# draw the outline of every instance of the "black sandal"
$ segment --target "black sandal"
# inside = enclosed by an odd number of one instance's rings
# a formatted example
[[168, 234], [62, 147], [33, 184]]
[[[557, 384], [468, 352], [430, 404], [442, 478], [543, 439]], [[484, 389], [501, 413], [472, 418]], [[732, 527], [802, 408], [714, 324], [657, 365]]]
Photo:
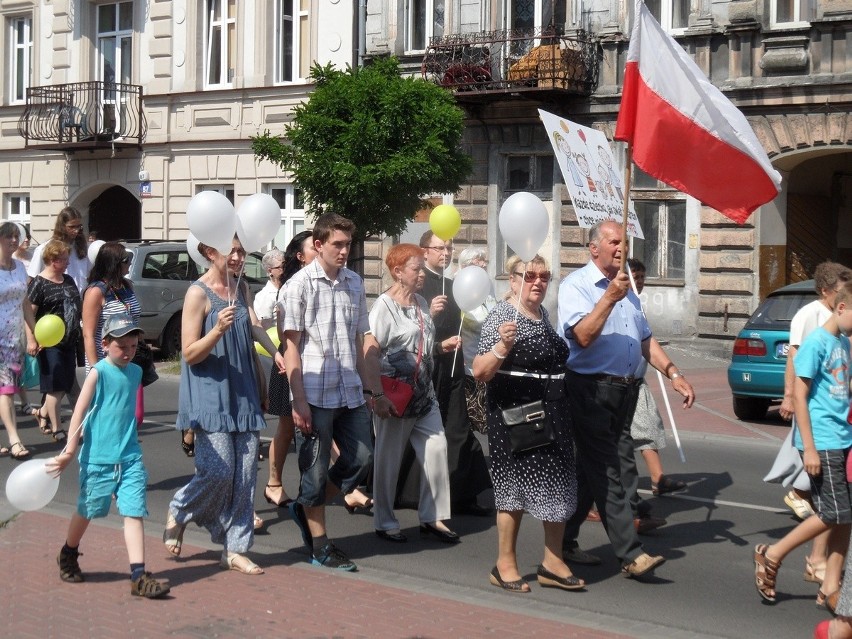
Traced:
[[10, 445], [9, 453], [12, 458], [16, 460], [23, 460], [27, 459], [31, 456], [31, 452], [27, 449], [24, 446], [20, 441], [16, 441]]
[[195, 457], [194, 446], [194, 435], [192, 442], [186, 442], [185, 437], [186, 433], [192, 431], [181, 431], [181, 447], [183, 451], [187, 457]]
[[33, 409], [30, 414], [36, 419], [39, 429], [43, 434], [48, 435], [52, 435], [51, 427], [49, 420], [49, 416], [42, 415], [42, 410], [43, 406]]
[[55, 442], [62, 442], [66, 441], [67, 437], [67, 432], [61, 428], [56, 431], [51, 433], [52, 437]]

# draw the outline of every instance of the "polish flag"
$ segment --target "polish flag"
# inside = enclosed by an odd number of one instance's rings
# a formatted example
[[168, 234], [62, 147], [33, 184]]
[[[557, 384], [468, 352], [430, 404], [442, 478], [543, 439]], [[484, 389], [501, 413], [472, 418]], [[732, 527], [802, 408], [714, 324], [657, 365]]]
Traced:
[[756, 208], [774, 199], [780, 190], [781, 176], [773, 167], [746, 118], [708, 79], [689, 56], [661, 27], [641, 0], [637, 0], [635, 16], [628, 52], [622, 99], [614, 138], [632, 143], [632, 160], [643, 171], [715, 209], [738, 223], [743, 223]]

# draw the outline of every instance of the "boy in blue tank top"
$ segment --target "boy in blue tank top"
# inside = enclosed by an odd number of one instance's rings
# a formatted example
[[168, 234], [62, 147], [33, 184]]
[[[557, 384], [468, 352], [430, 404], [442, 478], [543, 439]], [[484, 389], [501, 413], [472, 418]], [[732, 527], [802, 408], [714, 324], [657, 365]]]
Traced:
[[48, 466], [48, 471], [59, 474], [67, 467], [82, 438], [81, 427], [86, 426], [79, 456], [80, 474], [80, 491], [76, 513], [71, 518], [65, 544], [57, 557], [61, 580], [77, 584], [85, 580], [78, 563], [79, 544], [92, 518], [107, 516], [114, 495], [119, 512], [124, 518], [124, 534], [130, 563], [131, 581], [131, 595], [152, 598], [162, 597], [171, 590], [169, 584], [157, 580], [145, 570], [143, 517], [148, 515], [146, 504], [147, 473], [142, 462], [142, 452], [138, 442], [135, 412], [137, 390], [141, 382], [142, 368], [132, 363], [142, 331], [129, 315], [119, 314], [107, 317], [103, 329], [103, 347], [106, 357], [93, 366], [85, 381], [75, 407], [70, 426], [71, 435], [64, 450]]

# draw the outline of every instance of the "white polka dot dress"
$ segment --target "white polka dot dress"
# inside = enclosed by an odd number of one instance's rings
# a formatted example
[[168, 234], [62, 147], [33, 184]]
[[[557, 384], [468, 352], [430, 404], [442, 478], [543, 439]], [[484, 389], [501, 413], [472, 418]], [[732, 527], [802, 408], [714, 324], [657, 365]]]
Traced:
[[[566, 521], [576, 510], [577, 490], [570, 415], [563, 388], [564, 379], [549, 380], [502, 374], [498, 372], [487, 386], [487, 417], [490, 460], [496, 507], [503, 511], [526, 511], [539, 520], [553, 522]], [[564, 374], [569, 347], [556, 333], [550, 324], [546, 310], [542, 308], [542, 320], [532, 320], [518, 313], [518, 339], [500, 369], [543, 374]], [[500, 417], [501, 410], [506, 407], [542, 399], [547, 388], [546, 412], [557, 433], [557, 441], [549, 446], [517, 455], [512, 453], [506, 429]], [[494, 308], [483, 323], [478, 353], [487, 353], [500, 340], [497, 330], [502, 323], [515, 321], [515, 308], [505, 300]]]

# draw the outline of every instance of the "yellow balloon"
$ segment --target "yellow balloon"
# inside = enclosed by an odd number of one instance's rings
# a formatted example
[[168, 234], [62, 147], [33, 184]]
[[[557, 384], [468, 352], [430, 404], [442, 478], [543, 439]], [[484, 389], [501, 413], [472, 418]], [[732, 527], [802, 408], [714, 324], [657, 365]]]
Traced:
[[442, 204], [435, 207], [430, 214], [429, 223], [434, 235], [443, 240], [448, 241], [454, 237], [459, 231], [461, 224], [461, 218], [457, 209], [450, 205]]
[[[278, 335], [277, 328], [273, 326], [266, 331], [276, 348], [280, 347], [280, 340]], [[255, 342], [255, 348], [257, 353], [261, 355], [269, 357], [273, 357], [273, 355], [267, 352], [267, 351], [259, 342]]]
[[57, 345], [63, 338], [65, 334], [65, 326], [63, 320], [57, 315], [49, 314], [40, 318], [36, 323], [34, 329], [34, 333], [36, 340], [41, 347], [51, 347]]

